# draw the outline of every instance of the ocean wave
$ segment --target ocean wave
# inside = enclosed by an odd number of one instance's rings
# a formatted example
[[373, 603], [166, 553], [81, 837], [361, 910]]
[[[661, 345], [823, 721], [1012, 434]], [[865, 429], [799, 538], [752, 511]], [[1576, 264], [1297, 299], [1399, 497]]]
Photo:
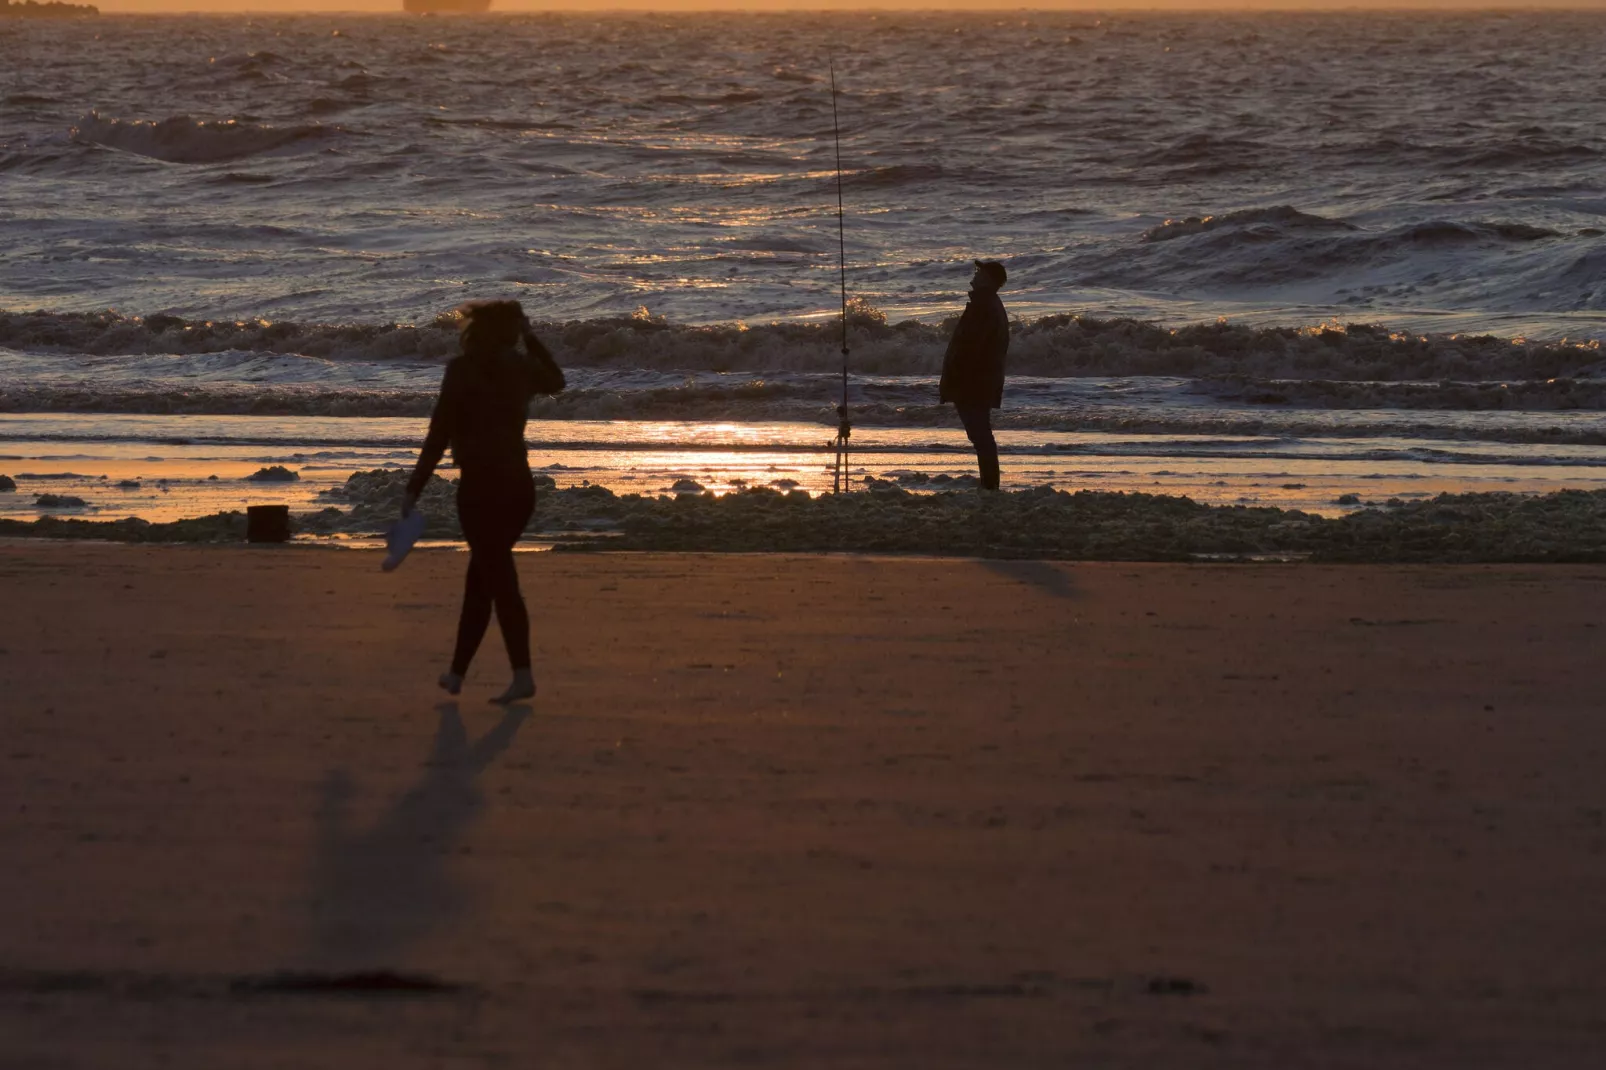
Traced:
[[1145, 230], [1140, 239], [1146, 242], [1165, 241], [1226, 228], [1238, 228], [1254, 234], [1257, 227], [1268, 227], [1274, 235], [1295, 230], [1336, 231], [1354, 231], [1360, 228], [1348, 221], [1305, 213], [1286, 205], [1260, 209], [1251, 209], [1208, 216], [1166, 220], [1158, 226]]
[[1370, 233], [1348, 220], [1312, 215], [1286, 205], [1199, 217], [1168, 220], [1143, 232], [1141, 240], [1149, 244], [1209, 234], [1229, 238], [1228, 243], [1259, 243], [1284, 238], [1329, 234], [1357, 235], [1353, 238], [1335, 238], [1327, 246], [1314, 246], [1319, 256], [1324, 249], [1330, 251], [1332, 260], [1349, 264], [1405, 246], [1437, 247], [1483, 243], [1528, 242], [1563, 236], [1557, 231], [1528, 224], [1508, 222], [1429, 220]]
[[336, 127], [314, 124], [275, 127], [233, 120], [203, 121], [180, 115], [158, 121], [109, 119], [92, 110], [69, 131], [73, 141], [103, 146], [170, 163], [205, 164], [237, 160], [258, 155], [310, 151], [340, 132]]
[[1527, 137], [1466, 147], [1446, 147], [1440, 151], [1458, 165], [1470, 168], [1517, 168], [1528, 172], [1541, 162], [1550, 164], [1593, 161], [1601, 155], [1600, 150], [1590, 145], [1539, 137]]
[[101, 355], [198, 354], [234, 351], [291, 354], [324, 358], [339, 357], [364, 360], [447, 360], [457, 351], [456, 331], [447, 323], [420, 326], [388, 324], [305, 324], [264, 320], [199, 320], [167, 315], [128, 316], [110, 310], [96, 313], [0, 312], [0, 347], [29, 352]]
[[1247, 377], [1227, 377], [1200, 381], [1194, 389], [1215, 398], [1264, 405], [1353, 409], [1395, 409], [1465, 411], [1514, 410], [1531, 411], [1606, 410], [1606, 380], [1559, 378], [1539, 381], [1483, 382], [1442, 381], [1437, 383], [1259, 379]]
[[1207, 134], [1189, 134], [1160, 149], [1151, 152], [1141, 158], [1139, 163], [1144, 166], [1157, 167], [1187, 165], [1223, 165], [1235, 168], [1250, 166], [1249, 160], [1267, 148], [1262, 143], [1245, 138], [1215, 136]]
[[383, 80], [370, 74], [366, 71], [359, 71], [332, 83], [333, 87], [353, 92], [365, 92], [380, 84]]
[[1527, 242], [1562, 236], [1558, 231], [1521, 223], [1481, 222], [1460, 223], [1442, 220], [1431, 220], [1398, 228], [1383, 235], [1380, 242], [1384, 245], [1399, 243], [1431, 246], [1446, 245], [1458, 245], [1483, 242]]
[[[1589, 379], [1606, 377], [1606, 361], [1599, 342], [1532, 341], [1494, 336], [1398, 332], [1377, 325], [1328, 323], [1312, 327], [1257, 327], [1221, 321], [1173, 328], [1134, 319], [1063, 314], [1015, 321], [1008, 362], [1011, 375], [1047, 377], [1158, 376], [1387, 382]], [[189, 320], [172, 315], [130, 316], [117, 313], [0, 312], [0, 348], [33, 354], [146, 355], [239, 352], [295, 355], [333, 360], [445, 362], [459, 349], [455, 328], [449, 316], [428, 324], [307, 324], [261, 320]], [[836, 321], [689, 326], [636, 315], [536, 324], [538, 332], [565, 366], [660, 371], [769, 372], [827, 372], [840, 367], [840, 327]], [[855, 375], [937, 375], [953, 323], [888, 322], [871, 308], [850, 316], [850, 368]]]
[[1453, 304], [1470, 299], [1489, 307], [1531, 308], [1538, 299], [1574, 310], [1606, 308], [1606, 290], [1574, 261], [1592, 255], [1587, 233], [1566, 234], [1544, 226], [1511, 220], [1430, 218], [1381, 228], [1367, 228], [1345, 219], [1312, 214], [1286, 205], [1165, 221], [1142, 232], [1138, 246], [1104, 252], [1087, 281], [1100, 286], [1171, 292], [1211, 292], [1241, 296], [1289, 289], [1302, 304], [1317, 293], [1319, 300], [1355, 305], [1404, 300], [1419, 306], [1428, 291]]
[[722, 93], [696, 94], [676, 91], [663, 93], [654, 98], [655, 102], [688, 105], [695, 107], [722, 106], [759, 102], [768, 99], [772, 95], [759, 90], [732, 89]]
[[[1081, 403], [1057, 407], [1003, 408], [993, 418], [999, 431], [1024, 432], [1372, 439], [1391, 438], [1557, 445], [1606, 446], [1606, 428], [1593, 420], [1552, 421], [1472, 418], [1448, 421], [1399, 413], [1367, 411], [1363, 419], [1338, 419], [1321, 410], [1169, 408]], [[0, 413], [93, 413], [302, 417], [428, 417], [435, 400], [435, 391], [371, 390], [314, 385], [154, 387], [40, 386], [0, 384]], [[822, 440], [837, 421], [835, 385], [823, 378], [813, 383], [713, 386], [696, 384], [643, 390], [573, 389], [556, 398], [536, 398], [528, 413], [534, 421], [672, 421], [735, 423], [811, 423], [821, 427]], [[849, 414], [858, 428], [952, 428], [955, 420], [950, 407], [937, 404], [929, 379], [914, 401], [852, 400]], [[0, 439], [37, 437], [37, 432], [26, 426], [0, 434]], [[408, 438], [367, 441], [369, 445], [409, 444]], [[564, 448], [560, 442], [543, 441], [543, 448]], [[762, 443], [754, 449], [781, 449]]]
[[260, 50], [246, 53], [211, 57], [207, 63], [212, 68], [222, 70], [273, 65], [283, 63], [285, 58], [269, 50]]
[[[948, 177], [948, 172], [940, 163], [924, 164], [899, 164], [876, 167], [855, 173], [850, 179], [855, 189], [893, 187], [936, 181]], [[834, 188], [835, 178], [828, 182]]]

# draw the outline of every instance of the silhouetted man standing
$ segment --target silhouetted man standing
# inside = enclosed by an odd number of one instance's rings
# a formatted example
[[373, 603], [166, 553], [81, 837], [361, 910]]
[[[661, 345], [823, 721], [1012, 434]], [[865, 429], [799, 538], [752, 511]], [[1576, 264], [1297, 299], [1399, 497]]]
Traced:
[[969, 439], [976, 450], [980, 469], [980, 485], [983, 490], [999, 490], [1000, 470], [997, 445], [991, 428], [990, 411], [1001, 406], [1009, 332], [1008, 318], [997, 291], [1008, 281], [1004, 266], [997, 261], [977, 260], [968, 301], [947, 347], [940, 387], [940, 402], [954, 402]]

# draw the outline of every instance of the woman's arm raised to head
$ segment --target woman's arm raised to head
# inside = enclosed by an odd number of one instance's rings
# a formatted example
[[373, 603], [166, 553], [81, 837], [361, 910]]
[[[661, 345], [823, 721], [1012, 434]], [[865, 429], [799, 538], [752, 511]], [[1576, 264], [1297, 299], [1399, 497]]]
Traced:
[[534, 332], [526, 319], [522, 332], [524, 344], [528, 358], [531, 394], [559, 394], [566, 386], [565, 376], [550, 352]]

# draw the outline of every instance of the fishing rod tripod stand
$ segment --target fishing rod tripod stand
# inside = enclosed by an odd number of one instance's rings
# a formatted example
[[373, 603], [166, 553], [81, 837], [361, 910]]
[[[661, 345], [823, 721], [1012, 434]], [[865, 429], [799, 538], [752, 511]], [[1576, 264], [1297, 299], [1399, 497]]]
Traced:
[[837, 432], [834, 442], [835, 454], [835, 470], [833, 493], [839, 493], [848, 488], [848, 464], [849, 440], [851, 433], [851, 423], [844, 393], [844, 402], [836, 408], [839, 421]]

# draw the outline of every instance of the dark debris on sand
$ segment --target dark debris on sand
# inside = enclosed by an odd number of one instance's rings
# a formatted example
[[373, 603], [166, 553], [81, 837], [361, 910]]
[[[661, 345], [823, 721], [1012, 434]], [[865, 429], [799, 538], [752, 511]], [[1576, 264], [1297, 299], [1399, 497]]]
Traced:
[[298, 473], [281, 465], [275, 465], [261, 468], [250, 475], [244, 477], [245, 481], [262, 482], [290, 482], [299, 481], [301, 477]]
[[[887, 480], [845, 495], [812, 497], [803, 491], [753, 488], [729, 494], [619, 495], [598, 485], [555, 489], [548, 477], [537, 477], [542, 491], [529, 531], [565, 550], [890, 553], [997, 558], [1157, 561], [1275, 557], [1331, 562], [1606, 562], [1606, 492], [1564, 491], [1542, 496], [1495, 493], [1453, 495], [1362, 510], [1335, 518], [1269, 507], [1209, 506], [1178, 496], [1057, 490], [1047, 487], [985, 495], [966, 491], [916, 495]], [[244, 540], [245, 521], [240, 513], [158, 524], [132, 519], [109, 522], [48, 518], [30, 522], [0, 519], [0, 535], [158, 542], [224, 542]], [[395, 518], [407, 472], [378, 470], [354, 474], [329, 497], [330, 507], [293, 518], [301, 535], [378, 534]], [[428, 538], [458, 538], [453, 484], [436, 476], [420, 498]]]
[[0, 537], [21, 537], [92, 540], [141, 543], [216, 543], [244, 541], [247, 527], [244, 512], [228, 511], [203, 517], [162, 523], [155, 523], [132, 517], [111, 521], [97, 521], [49, 516], [30, 522], [0, 518]]

